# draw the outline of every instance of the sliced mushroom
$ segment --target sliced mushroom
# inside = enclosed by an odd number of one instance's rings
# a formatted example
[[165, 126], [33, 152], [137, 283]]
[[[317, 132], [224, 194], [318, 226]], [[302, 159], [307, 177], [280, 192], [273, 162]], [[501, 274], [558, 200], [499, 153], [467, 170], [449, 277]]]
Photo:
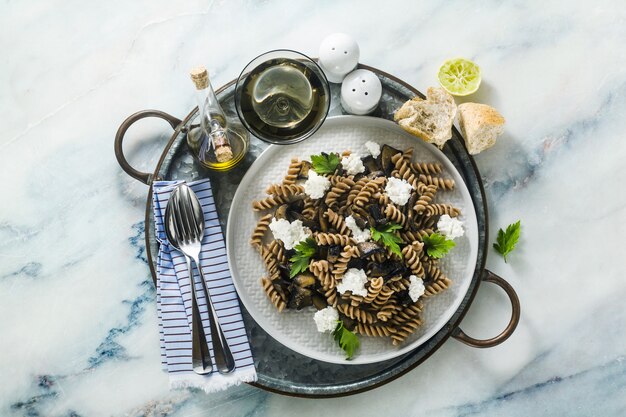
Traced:
[[369, 215], [370, 213], [372, 220], [373, 218], [372, 226], [374, 227], [383, 225], [387, 223], [388, 219], [383, 214], [381, 209], [379, 205], [374, 204], [369, 206]]
[[370, 265], [370, 273], [372, 277], [382, 277], [386, 281], [395, 276], [403, 275], [409, 270], [402, 263], [388, 260], [381, 263], [373, 262]]
[[318, 293], [313, 293], [311, 299], [312, 297], [312, 302], [313, 304], [317, 310], [321, 310], [327, 307], [328, 305], [326, 298], [324, 297]]
[[302, 288], [306, 288], [310, 287], [314, 285], [316, 281], [315, 277], [310, 273], [304, 273], [297, 275], [293, 280], [293, 284]]
[[369, 224], [368, 223], [368, 217], [366, 212], [364, 217], [362, 212], [360, 213], [354, 212], [350, 215], [355, 219], [356, 224], [362, 229], [368, 228]]
[[299, 200], [295, 200], [290, 203], [289, 204], [289, 209], [290, 211], [301, 212], [304, 208], [304, 201], [301, 199], [297, 199]]
[[328, 251], [327, 260], [331, 263], [332, 263], [336, 262], [341, 254], [342, 248], [340, 245], [331, 245], [333, 246], [329, 246]]
[[287, 219], [290, 221], [300, 220], [302, 222], [303, 226], [309, 228], [314, 231], [319, 231], [319, 227], [318, 223], [314, 221], [303, 216], [301, 213], [293, 211], [288, 211], [287, 214]]
[[290, 309], [300, 310], [305, 307], [312, 305], [312, 292], [309, 288], [304, 288], [294, 285], [290, 286], [290, 293], [287, 305]]
[[287, 264], [278, 263], [278, 269], [280, 273], [281, 278], [285, 280], [291, 279], [290, 278], [290, 266]]
[[312, 164], [308, 161], [303, 161], [302, 165], [297, 178], [300, 179], [308, 179], [308, 175], [309, 171], [312, 167]]
[[287, 219], [288, 221], [288, 214], [289, 204], [283, 204], [277, 208], [273, 216], [277, 219]]
[[360, 254], [360, 259], [364, 259], [376, 253], [384, 252], [384, 248], [374, 242], [363, 242], [357, 244]]
[[419, 197], [417, 192], [412, 192], [408, 201], [404, 206], [404, 213], [407, 217], [407, 225], [411, 226], [414, 222], [415, 213], [413, 209]]
[[325, 210], [319, 209], [317, 215], [319, 226], [319, 228], [321, 232], [328, 232], [329, 226], [328, 220], [325, 213]]
[[380, 177], [385, 176], [385, 173], [381, 170], [377, 170], [379, 171], [374, 171], [369, 173], [367, 176], [370, 179], [374, 179]]
[[351, 331], [356, 327], [356, 322], [355, 320], [343, 315], [341, 315], [341, 319], [345, 328]]
[[401, 305], [406, 306], [414, 303], [412, 299], [410, 297], [408, 289], [403, 291], [398, 292], [398, 300], [400, 301]]
[[359, 269], [365, 269], [366, 265], [366, 263], [364, 259], [360, 258], [351, 258], [347, 265], [348, 269], [352, 268]]
[[283, 300], [287, 300], [289, 296], [289, 283], [281, 279], [282, 280], [277, 280], [272, 283], [273, 288], [277, 291]]
[[379, 168], [377, 163], [375, 159], [370, 155], [363, 158], [362, 157], [362, 162], [364, 166], [366, 169], [366, 173], [370, 173], [374, 172], [379, 171]]
[[381, 147], [381, 153], [380, 157], [381, 165], [382, 170], [384, 171], [386, 175], [390, 175], [393, 169], [394, 165], [391, 160], [394, 154], [400, 153], [400, 151], [386, 144]]

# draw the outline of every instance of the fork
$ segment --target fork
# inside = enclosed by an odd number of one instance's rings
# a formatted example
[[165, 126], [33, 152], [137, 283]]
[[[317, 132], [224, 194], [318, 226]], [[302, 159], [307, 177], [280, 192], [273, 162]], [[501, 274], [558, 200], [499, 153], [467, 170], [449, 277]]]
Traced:
[[179, 185], [181, 196], [180, 201], [180, 205], [176, 211], [175, 209], [176, 223], [180, 226], [177, 230], [179, 237], [179, 247], [182, 253], [194, 261], [198, 270], [202, 283], [202, 287], [210, 314], [210, 328], [215, 356], [215, 363], [219, 373], [224, 374], [232, 372], [235, 368], [235, 364], [233, 356], [219, 321], [218, 316], [211, 299], [202, 270], [199, 257], [201, 249], [201, 243], [204, 236], [204, 214], [200, 203], [194, 192], [185, 184]]

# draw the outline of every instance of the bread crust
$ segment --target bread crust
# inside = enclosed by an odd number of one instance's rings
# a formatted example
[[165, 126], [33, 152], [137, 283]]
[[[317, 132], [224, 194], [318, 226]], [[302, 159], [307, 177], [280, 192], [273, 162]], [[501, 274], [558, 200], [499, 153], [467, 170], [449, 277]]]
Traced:
[[459, 124], [469, 153], [473, 155], [477, 154], [491, 147], [495, 144], [497, 137], [503, 133], [505, 121], [504, 117], [494, 108], [485, 104], [473, 103], [465, 103], [458, 106], [459, 116]]
[[436, 88], [432, 87], [427, 90], [427, 99], [424, 100], [419, 97], [414, 97], [403, 104], [394, 115], [394, 119], [403, 129], [429, 143], [432, 143], [441, 148], [452, 136], [452, 125], [457, 111], [457, 107], [452, 96], [442, 88]]

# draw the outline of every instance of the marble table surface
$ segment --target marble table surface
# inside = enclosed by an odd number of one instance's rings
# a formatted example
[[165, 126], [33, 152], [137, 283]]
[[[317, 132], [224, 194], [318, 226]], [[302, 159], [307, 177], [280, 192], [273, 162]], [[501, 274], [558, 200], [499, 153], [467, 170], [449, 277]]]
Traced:
[[[4, 189], [0, 213], [0, 416], [58, 417], [127, 416], [317, 416], [331, 413], [344, 416], [417, 415], [440, 416], [626, 416], [626, 272], [622, 234], [626, 233], [626, 139], [626, 6], [622, 0], [497, 2], [399, 1], [395, 2], [263, 1], [130, 1], [84, 2], [53, 0], [42, 2], [0, 1], [0, 110], [3, 127], [0, 137], [0, 171]], [[245, 385], [213, 396], [194, 391], [168, 391], [167, 376], [160, 371], [154, 291], [146, 262], [143, 218], [147, 189], [121, 172], [113, 155], [113, 137], [120, 122], [133, 111], [152, 107], [182, 117], [193, 107], [192, 85], [186, 72], [199, 62], [208, 66], [216, 87], [232, 79], [252, 56], [282, 46], [314, 55], [323, 35], [342, 30], [359, 39], [362, 62], [386, 70], [423, 90], [436, 83], [436, 69], [445, 58], [464, 55], [482, 65], [483, 87], [470, 99], [496, 106], [507, 119], [506, 132], [494, 148], [475, 158], [486, 184], [492, 241], [497, 229], [521, 218], [523, 239], [507, 264], [491, 249], [486, 266], [507, 279], [517, 289], [523, 307], [520, 325], [509, 341], [495, 348], [477, 351], [451, 339], [421, 366], [388, 385], [366, 393], [340, 399], [304, 400], [270, 394]], [[510, 310], [506, 297], [495, 286], [483, 285], [463, 324], [465, 332], [481, 337], [493, 336], [506, 324]], [[147, 121], [131, 129], [126, 151], [137, 166], [149, 171], [171, 131], [163, 121]]]

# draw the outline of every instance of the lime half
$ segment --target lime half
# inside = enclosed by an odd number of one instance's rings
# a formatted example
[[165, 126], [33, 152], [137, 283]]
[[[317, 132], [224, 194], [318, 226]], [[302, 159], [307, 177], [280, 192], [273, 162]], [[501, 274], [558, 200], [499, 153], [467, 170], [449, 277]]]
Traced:
[[457, 96], [465, 96], [473, 93], [477, 91], [481, 82], [481, 76], [480, 67], [473, 62], [463, 58], [456, 58], [445, 61], [438, 71], [438, 79], [443, 88], [451, 94]]

